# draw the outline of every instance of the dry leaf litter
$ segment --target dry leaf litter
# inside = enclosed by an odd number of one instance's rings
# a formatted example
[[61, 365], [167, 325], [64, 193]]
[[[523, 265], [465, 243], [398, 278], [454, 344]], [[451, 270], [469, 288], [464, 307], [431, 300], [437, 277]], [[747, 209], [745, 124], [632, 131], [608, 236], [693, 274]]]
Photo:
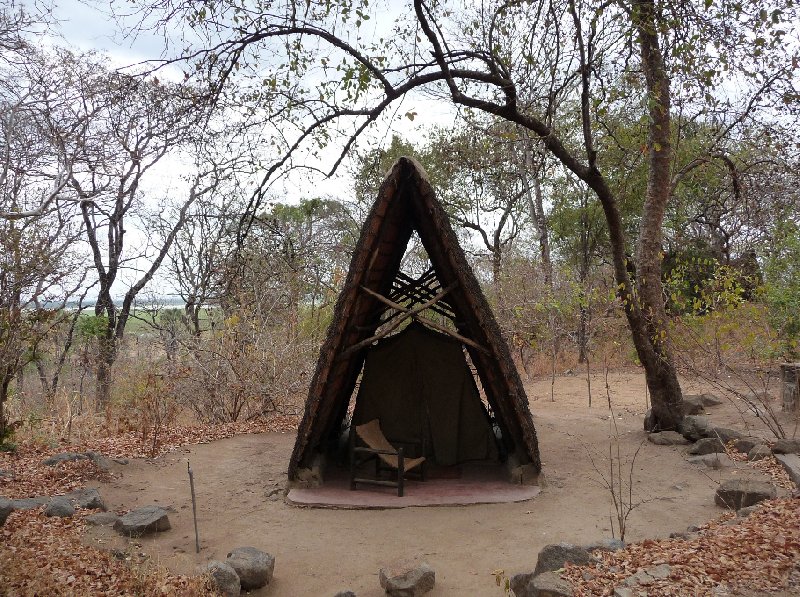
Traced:
[[[625, 579], [645, 568], [666, 563], [672, 567], [669, 578], [651, 581], [645, 588], [649, 597], [712, 596], [715, 590], [779, 590], [797, 582], [797, 567], [800, 560], [800, 497], [766, 501], [756, 512], [732, 525], [734, 514], [729, 513], [701, 527], [694, 537], [683, 539], [645, 540], [614, 553], [598, 552], [599, 563], [585, 567], [568, 566], [562, 575], [575, 585], [575, 594], [581, 597], [612, 595]], [[177, 596], [214, 595], [205, 578], [174, 575], [142, 558], [105, 552], [80, 543], [85, 526], [80, 515], [72, 519], [46, 518], [40, 509], [13, 512], [0, 532], [0, 595], [102, 595], [154, 595]], [[58, 451], [94, 451], [112, 458], [153, 457], [153, 442], [135, 431], [47, 450], [32, 443], [23, 443], [15, 454], [0, 454], [0, 469], [12, 474], [0, 478], [0, 494], [11, 498], [64, 493], [85, 485], [88, 480], [107, 480], [109, 473], [100, 469], [90, 460], [65, 462], [53, 467], [42, 465], [42, 460]], [[161, 431], [155, 453], [164, 454], [185, 445], [212, 442], [242, 433], [287, 432], [296, 429], [297, 417], [277, 417], [271, 420], [208, 426], [179, 426]], [[771, 476], [775, 484], [790, 490], [794, 487], [785, 471], [773, 457], [749, 464]], [[744, 456], [731, 450], [730, 455], [741, 462]]]
[[[41, 508], [28, 511], [13, 511], [0, 531], [0, 596], [28, 597], [50, 595], [69, 597], [100, 596], [154, 595], [187, 597], [215, 595], [206, 578], [175, 575], [156, 565], [143, 556], [102, 551], [80, 542], [86, 525], [81, 518], [92, 511], [81, 511], [73, 518], [45, 517]], [[120, 435], [90, 439], [80, 444], [62, 444], [57, 449], [45, 448], [33, 441], [22, 441], [15, 453], [0, 453], [0, 469], [8, 474], [0, 476], [0, 496], [16, 498], [63, 494], [94, 480], [107, 481], [112, 474], [101, 469], [91, 460], [66, 461], [53, 466], [42, 465], [42, 461], [53, 454], [66, 451], [79, 452], [94, 451], [110, 458], [152, 457], [153, 441], [134, 431]], [[156, 454], [164, 454], [186, 445], [207, 443], [245, 433], [288, 432], [297, 429], [298, 418], [285, 416], [265, 421], [241, 422], [208, 426], [179, 426], [162, 430], [158, 438]]]

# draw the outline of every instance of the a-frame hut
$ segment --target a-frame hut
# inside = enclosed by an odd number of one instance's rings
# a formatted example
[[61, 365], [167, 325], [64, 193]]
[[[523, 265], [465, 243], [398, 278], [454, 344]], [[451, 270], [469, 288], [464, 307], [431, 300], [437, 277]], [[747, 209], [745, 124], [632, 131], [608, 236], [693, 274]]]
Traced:
[[[317, 364], [289, 466], [289, 477], [291, 481], [314, 484], [320, 481], [326, 458], [336, 451], [354, 390], [363, 371], [354, 417], [361, 411], [379, 408], [402, 415], [412, 408], [396, 385], [403, 380], [464, 372], [465, 366], [436, 364], [410, 374], [402, 361], [416, 357], [418, 363], [430, 363], [431, 355], [454, 354], [446, 348], [456, 342], [458, 355], [466, 348], [488, 404], [479, 402], [491, 429], [494, 455], [501, 454], [514, 482], [535, 483], [541, 468], [537, 439], [524, 388], [495, 318], [444, 211], [435, 196], [422, 167], [409, 158], [400, 158], [390, 171], [365, 222]], [[431, 426], [442, 424], [452, 431], [443, 434], [454, 441], [439, 451], [457, 460], [460, 452], [470, 458], [470, 442], [487, 442], [484, 432], [462, 433], [456, 428], [469, 426], [469, 420], [477, 420], [472, 388], [459, 381], [452, 383], [426, 383], [434, 398], [442, 387], [459, 386], [459, 395], [433, 409]], [[427, 252], [432, 267], [416, 280], [400, 272], [401, 261], [414, 230]], [[400, 329], [400, 320], [420, 320], [426, 327], [412, 325], [401, 333], [374, 343], [390, 329]], [[387, 408], [379, 405], [383, 399], [395, 401]], [[448, 404], [460, 410], [448, 417]], [[438, 324], [422, 311], [435, 312]], [[380, 392], [381, 379], [386, 380], [386, 392]], [[453, 325], [441, 325], [445, 316]], [[427, 353], [418, 347], [427, 344]]]

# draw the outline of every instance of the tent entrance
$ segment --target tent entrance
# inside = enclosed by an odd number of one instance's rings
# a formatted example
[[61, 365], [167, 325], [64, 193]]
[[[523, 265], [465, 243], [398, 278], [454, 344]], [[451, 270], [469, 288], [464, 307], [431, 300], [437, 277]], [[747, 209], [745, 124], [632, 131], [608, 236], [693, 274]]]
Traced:
[[[317, 362], [288, 469], [290, 482], [309, 486], [321, 484], [326, 465], [335, 453], [339, 462], [342, 432], [352, 405], [356, 422], [377, 417], [388, 439], [427, 439], [430, 460], [444, 464], [503, 460], [506, 466], [484, 466], [494, 472], [505, 470], [514, 483], [536, 483], [541, 467], [538, 444], [525, 390], [496, 319], [442, 206], [437, 200], [421, 166], [407, 158], [400, 158], [390, 171], [364, 223]], [[488, 414], [465, 359], [466, 350], [501, 435], [501, 459]], [[396, 334], [413, 319], [431, 329], [415, 326]], [[457, 465], [467, 469], [479, 465]]]
[[473, 461], [498, 461], [498, 449], [490, 418], [479, 392], [465, 356], [463, 346], [457, 340], [432, 330], [417, 322], [413, 322], [401, 332], [382, 340], [368, 350], [353, 415], [353, 423], [359, 425], [377, 418], [389, 441], [425, 446], [424, 456], [438, 466], [452, 466]]

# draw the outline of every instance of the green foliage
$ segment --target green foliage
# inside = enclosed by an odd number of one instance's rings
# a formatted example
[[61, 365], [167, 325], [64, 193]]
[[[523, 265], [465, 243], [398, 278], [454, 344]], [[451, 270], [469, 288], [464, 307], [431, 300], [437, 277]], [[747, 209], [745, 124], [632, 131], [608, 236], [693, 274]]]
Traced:
[[764, 297], [769, 309], [769, 320], [778, 333], [781, 340], [785, 357], [791, 359], [797, 359], [800, 355], [800, 226], [794, 222], [784, 222], [778, 226], [774, 238], [774, 248], [765, 265], [765, 274], [766, 280]]
[[77, 325], [77, 331], [80, 338], [87, 339], [99, 338], [104, 336], [108, 329], [108, 317], [104, 316], [90, 315], [82, 315], [79, 319]]
[[421, 150], [398, 135], [393, 135], [389, 147], [385, 149], [378, 148], [355, 154], [354, 165], [351, 173], [355, 182], [354, 190], [357, 203], [365, 209], [372, 204], [376, 197], [381, 183], [391, 166], [401, 157], [410, 157], [425, 163], [426, 168], [428, 160], [421, 155]]
[[0, 437], [0, 452], [11, 453], [16, 452], [17, 447], [16, 442], [10, 441], [13, 437], [15, 431], [7, 429], [2, 433], [3, 437]]
[[701, 315], [737, 306], [746, 300], [755, 284], [751, 278], [739, 269], [733, 266], [721, 264], [701, 248], [691, 247], [685, 250], [668, 255], [663, 262], [662, 270], [668, 308], [673, 314]]

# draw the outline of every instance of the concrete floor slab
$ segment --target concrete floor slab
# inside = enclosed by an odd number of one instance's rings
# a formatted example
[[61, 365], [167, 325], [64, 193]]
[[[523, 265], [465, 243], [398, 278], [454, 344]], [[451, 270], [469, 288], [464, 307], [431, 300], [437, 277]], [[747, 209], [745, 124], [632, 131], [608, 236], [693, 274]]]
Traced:
[[540, 491], [540, 487], [510, 484], [506, 479], [507, 474], [502, 467], [473, 466], [464, 465], [458, 478], [444, 478], [436, 475], [425, 481], [406, 479], [404, 497], [398, 497], [396, 488], [367, 485], [360, 486], [355, 490], [350, 489], [348, 475], [343, 471], [336, 469], [328, 473], [323, 486], [311, 489], [292, 488], [287, 495], [287, 502], [293, 505], [311, 507], [349, 509], [385, 509], [414, 507], [463, 505], [520, 502], [534, 498]]

